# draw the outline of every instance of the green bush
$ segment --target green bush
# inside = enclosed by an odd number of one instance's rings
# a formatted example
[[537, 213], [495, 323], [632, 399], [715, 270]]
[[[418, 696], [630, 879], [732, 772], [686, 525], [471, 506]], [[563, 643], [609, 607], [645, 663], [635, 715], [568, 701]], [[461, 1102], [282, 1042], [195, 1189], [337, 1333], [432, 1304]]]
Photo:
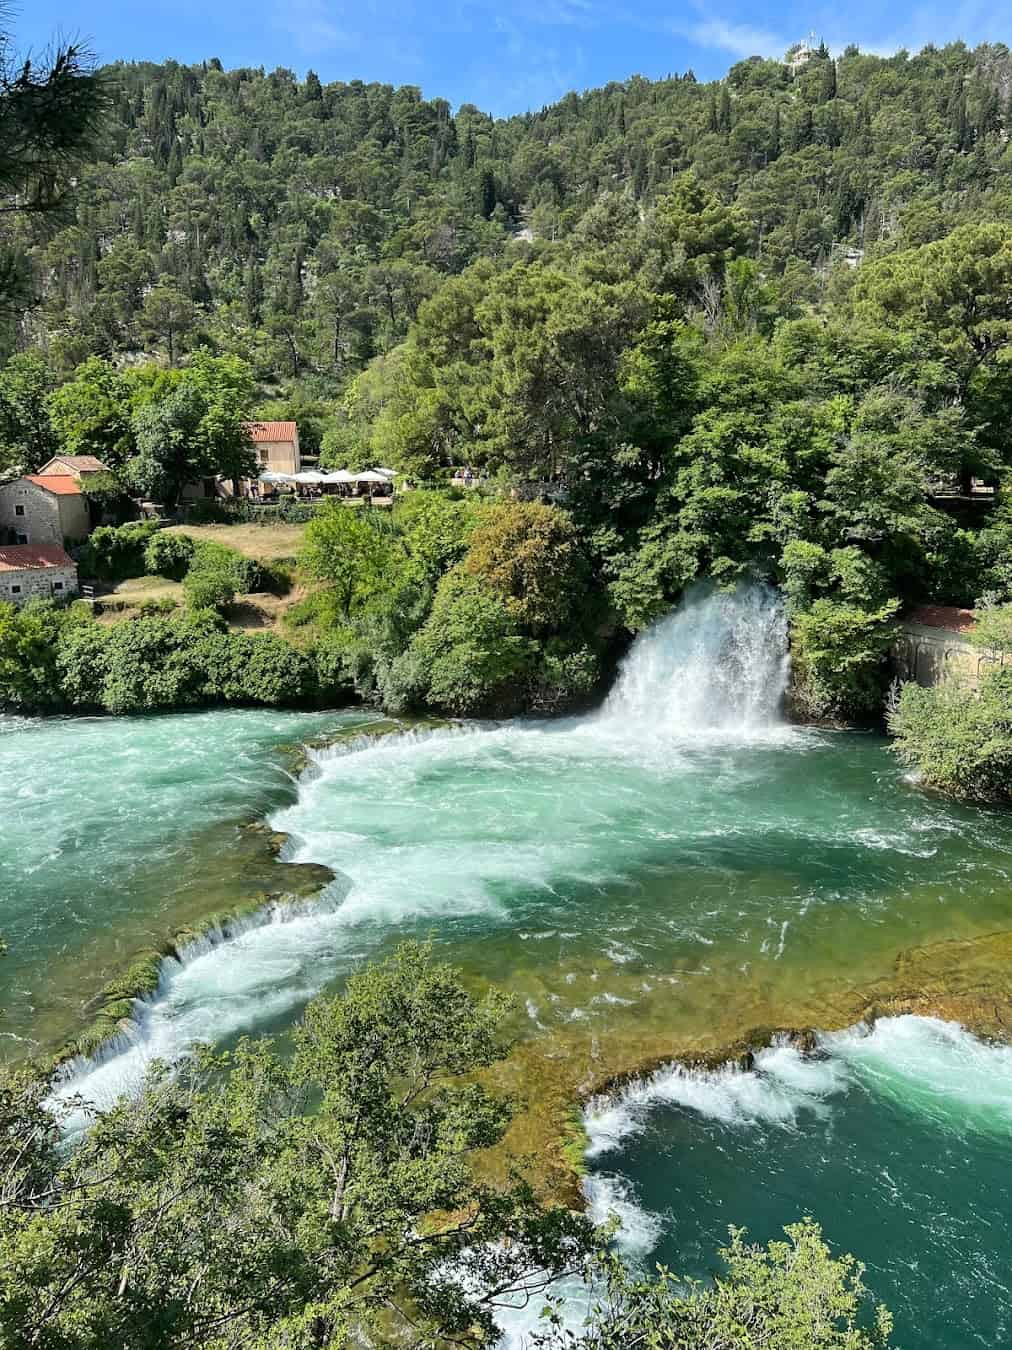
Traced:
[[82, 576], [112, 583], [146, 574], [145, 554], [149, 542], [159, 527], [154, 521], [139, 521], [120, 526], [99, 526], [93, 531], [78, 557], [79, 571]]
[[186, 523], [195, 524], [231, 524], [236, 518], [230, 511], [226, 504], [214, 498], [203, 498], [195, 501], [187, 506], [185, 514]]
[[193, 611], [210, 610], [221, 611], [235, 600], [236, 588], [227, 570], [210, 569], [204, 570], [194, 570], [188, 573], [183, 583], [183, 587], [189, 609]]
[[497, 595], [484, 581], [458, 567], [446, 574], [438, 588], [431, 615], [412, 642], [408, 660], [399, 662], [399, 679], [403, 682], [409, 673], [423, 683], [417, 688], [431, 708], [459, 715], [505, 714], [523, 707], [525, 687], [537, 663], [538, 644], [523, 636], [506, 600]]
[[850, 720], [874, 717], [882, 711], [887, 673], [886, 659], [895, 631], [893, 620], [899, 604], [893, 600], [872, 612], [853, 605], [822, 599], [815, 601], [809, 610], [796, 613], [792, 619], [791, 644], [795, 700], [802, 711], [814, 717]]
[[195, 542], [190, 536], [170, 533], [160, 530], [149, 538], [146, 544], [143, 557], [146, 574], [162, 576], [174, 580], [182, 580], [191, 564], [195, 549]]
[[74, 607], [67, 609], [48, 601], [30, 601], [21, 609], [8, 602], [0, 602], [0, 706], [25, 711], [59, 711], [65, 702], [61, 692], [58, 664], [58, 651], [65, 634], [78, 631], [88, 626], [98, 629]]
[[572, 646], [556, 638], [546, 643], [543, 655], [532, 684], [529, 705], [533, 711], [544, 713], [560, 712], [589, 699], [597, 687], [602, 675], [600, 657], [586, 645]]
[[260, 562], [215, 541], [200, 540], [195, 542], [188, 575], [195, 573], [217, 573], [228, 577], [236, 593], [246, 593], [258, 591], [263, 587], [263, 567]]
[[1012, 799], [1012, 670], [997, 668], [984, 675], [979, 692], [949, 682], [927, 689], [912, 683], [904, 684], [888, 713], [888, 726], [895, 739], [892, 747], [903, 763], [912, 768], [925, 785], [970, 798], [1007, 801]]
[[233, 634], [237, 674], [237, 690], [233, 697], [236, 701], [274, 705], [298, 704], [305, 702], [316, 689], [316, 681], [313, 665], [307, 657], [275, 634]]
[[171, 596], [148, 599], [142, 603], [139, 609], [140, 615], [147, 616], [172, 613], [178, 608], [177, 601]]

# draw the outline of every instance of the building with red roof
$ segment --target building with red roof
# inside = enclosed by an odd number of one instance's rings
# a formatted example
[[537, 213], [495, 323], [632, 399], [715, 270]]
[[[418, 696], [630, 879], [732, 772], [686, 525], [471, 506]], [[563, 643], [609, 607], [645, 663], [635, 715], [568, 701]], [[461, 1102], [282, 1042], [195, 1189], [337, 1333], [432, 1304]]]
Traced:
[[269, 421], [246, 423], [247, 433], [255, 449], [262, 472], [267, 471], [289, 474], [299, 473], [302, 467], [297, 424], [293, 421]]
[[108, 473], [109, 471], [106, 465], [96, 457], [91, 455], [73, 456], [61, 455], [52, 458], [40, 467], [38, 471], [39, 476], [68, 476], [81, 480], [97, 474]]
[[79, 589], [76, 564], [60, 546], [41, 544], [22, 544], [18, 545], [0, 545], [0, 600], [20, 605], [31, 599], [61, 599], [76, 595]]
[[[260, 473], [271, 472], [292, 475], [301, 471], [302, 463], [297, 423], [293, 421], [252, 421], [245, 424], [245, 430], [256, 454]], [[229, 498], [236, 492], [242, 496], [248, 496], [256, 480], [229, 480], [209, 478], [187, 485], [183, 492], [184, 500], [214, 497]]]
[[87, 498], [78, 479], [68, 474], [27, 475], [0, 486], [0, 542], [18, 545], [52, 544], [62, 548], [65, 544], [84, 541], [91, 532], [91, 516]]

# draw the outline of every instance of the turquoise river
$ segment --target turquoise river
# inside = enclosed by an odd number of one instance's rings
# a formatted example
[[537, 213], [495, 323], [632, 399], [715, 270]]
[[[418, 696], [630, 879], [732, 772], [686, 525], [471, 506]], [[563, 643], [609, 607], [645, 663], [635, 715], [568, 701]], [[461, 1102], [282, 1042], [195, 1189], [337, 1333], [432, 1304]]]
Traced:
[[[96, 994], [138, 954], [266, 890], [272, 903], [244, 919], [181, 943], [121, 1034], [92, 1058], [70, 1062], [63, 1087], [102, 1103], [136, 1087], [150, 1058], [176, 1058], [198, 1042], [286, 1028], [311, 996], [404, 936], [428, 936], [476, 982], [495, 980], [518, 994], [520, 1044], [505, 1073], [526, 1096], [516, 1144], [541, 1150], [576, 1101], [585, 1101], [588, 1204], [623, 1221], [617, 1240], [633, 1260], [662, 1260], [685, 1274], [707, 1274], [732, 1222], [764, 1241], [807, 1212], [868, 1265], [867, 1284], [893, 1308], [903, 1350], [1007, 1345], [1011, 1342], [1012, 1218], [1005, 1181], [1012, 1158], [1012, 1051], [977, 1038], [952, 1020], [984, 992], [1007, 997], [1012, 857], [1012, 817], [928, 796], [907, 779], [879, 737], [790, 726], [778, 714], [787, 675], [783, 616], [774, 594], [755, 588], [730, 596], [698, 595], [636, 642], [604, 707], [579, 718], [417, 729], [375, 737], [369, 712], [301, 714], [238, 710], [137, 719], [0, 719], [0, 926], [10, 950], [1, 967], [4, 1045], [9, 1056], [57, 1047], [89, 1023]], [[315, 893], [286, 898], [290, 864], [323, 864], [334, 877]], [[758, 1052], [751, 1067], [720, 1066], [722, 1050], [749, 1044]], [[253, 822], [288, 836], [276, 861]], [[792, 1027], [818, 1030], [804, 1054], [782, 1034]], [[505, 1319], [504, 1343], [523, 1345], [525, 1325]], [[858, 1024], [871, 1005], [883, 1013], [872, 1029]], [[301, 772], [291, 751], [308, 743]]]

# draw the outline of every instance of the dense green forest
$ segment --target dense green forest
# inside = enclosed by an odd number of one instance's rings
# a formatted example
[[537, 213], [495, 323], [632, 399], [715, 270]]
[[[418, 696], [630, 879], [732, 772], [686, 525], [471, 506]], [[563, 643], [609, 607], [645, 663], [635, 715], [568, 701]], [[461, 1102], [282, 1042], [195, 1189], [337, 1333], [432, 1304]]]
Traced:
[[[550, 704], [594, 684], [625, 636], [662, 614], [694, 578], [771, 580], [784, 589], [792, 609], [797, 703], [809, 715], [878, 716], [891, 620], [910, 603], [1012, 600], [1012, 518], [999, 490], [1011, 459], [1012, 226], [1008, 224], [1012, 66], [1005, 46], [953, 46], [887, 58], [804, 48], [783, 61], [744, 60], [721, 81], [630, 79], [506, 121], [423, 98], [418, 90], [200, 65], [115, 65], [101, 72], [107, 107], [62, 210], [15, 212], [4, 226], [21, 284], [8, 295], [8, 362], [0, 374], [0, 455], [10, 474], [60, 450], [101, 456], [124, 486], [172, 502], [187, 477], [243, 469], [242, 415], [296, 417], [304, 449], [329, 466], [384, 464], [438, 488], [455, 464], [484, 470], [492, 491], [547, 495], [564, 507], [579, 558], [565, 611], [523, 619], [509, 580], [477, 580], [463, 560], [472, 522], [444, 549], [442, 569], [414, 569], [408, 595], [398, 568], [383, 568], [383, 584], [314, 616], [343, 653], [339, 684], [410, 705], [471, 712]], [[459, 635], [484, 623], [495, 665], [482, 697], [441, 696], [396, 661], [415, 647], [422, 665], [427, 623]], [[533, 519], [514, 538], [536, 558], [552, 535]], [[529, 671], [566, 663], [557, 698]], [[999, 489], [987, 502], [969, 498], [974, 479]], [[381, 527], [366, 556], [391, 546]], [[340, 584], [316, 558], [315, 579]]]
[[587, 278], [600, 278], [602, 245], [644, 245], [636, 228], [687, 169], [722, 203], [740, 208], [739, 231], [719, 241], [758, 260], [779, 286], [761, 307], [772, 316], [794, 305], [824, 301], [849, 248], [875, 258], [940, 239], [959, 224], [1005, 216], [1012, 188], [1006, 137], [1012, 115], [1012, 58], [1002, 44], [969, 51], [960, 44], [882, 59], [850, 49], [835, 61], [822, 49], [798, 67], [759, 58], [739, 63], [722, 82], [701, 84], [690, 74], [655, 83], [638, 77], [566, 99], [536, 114], [496, 121], [467, 104], [457, 110], [410, 87], [321, 83], [311, 71], [301, 83], [291, 71], [223, 70], [215, 60], [201, 66], [117, 64], [105, 72], [114, 99], [98, 151], [79, 177], [75, 217], [58, 227], [21, 224], [41, 302], [21, 324], [20, 343], [41, 345], [64, 370], [92, 353], [179, 352], [202, 340], [253, 358], [261, 380], [318, 377], [322, 394], [404, 339], [422, 301], [481, 258], [499, 267], [540, 257], [569, 265], [585, 254]]

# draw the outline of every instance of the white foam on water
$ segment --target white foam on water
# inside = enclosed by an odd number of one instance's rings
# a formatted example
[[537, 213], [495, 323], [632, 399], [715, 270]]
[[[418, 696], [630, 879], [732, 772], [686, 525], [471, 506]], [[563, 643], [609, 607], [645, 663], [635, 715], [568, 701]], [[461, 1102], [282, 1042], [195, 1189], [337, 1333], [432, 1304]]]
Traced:
[[693, 586], [678, 609], [640, 635], [623, 664], [617, 682], [602, 710], [601, 721], [648, 728], [688, 738], [718, 734], [746, 736], [784, 729], [780, 712], [789, 672], [786, 617], [780, 593], [763, 585], [741, 586], [730, 592], [718, 591], [708, 584]]
[[744, 1127], [762, 1125], [794, 1127], [802, 1111], [822, 1112], [826, 1099], [846, 1086], [846, 1074], [830, 1060], [810, 1059], [791, 1047], [782, 1044], [756, 1054], [754, 1068], [746, 1070], [730, 1064], [717, 1069], [690, 1068], [676, 1063], [626, 1085], [618, 1093], [592, 1101], [585, 1110], [584, 1121], [590, 1142], [586, 1154], [590, 1160], [620, 1149], [625, 1142], [645, 1129], [651, 1113], [657, 1106], [682, 1107], [727, 1125]]
[[[376, 738], [354, 737], [334, 747], [310, 750], [296, 803], [272, 816], [271, 827], [289, 834], [283, 860], [328, 864], [340, 879], [296, 914], [278, 915], [217, 935], [165, 965], [156, 995], [138, 1003], [133, 1024], [122, 1039], [94, 1061], [74, 1064], [65, 1087], [102, 1103], [136, 1088], [151, 1059], [173, 1061], [199, 1041], [217, 1041], [289, 1014], [348, 967], [352, 956], [412, 922], [454, 923], [475, 916], [496, 927], [516, 917], [510, 906], [540, 903], [550, 924], [560, 922], [567, 887], [613, 888], [630, 883], [621, 855], [652, 846], [652, 834], [639, 823], [659, 784], [701, 772], [699, 731], [747, 743], [781, 727], [777, 713], [787, 677], [785, 620], [777, 593], [758, 585], [727, 593], [696, 587], [681, 608], [636, 640], [602, 712], [582, 718], [469, 725]], [[636, 950], [612, 943], [608, 954], [616, 961], [633, 959]], [[616, 849], [615, 830], [625, 830], [629, 838]], [[725, 771], [706, 762], [709, 776]]]
[[[585, 1178], [584, 1185], [588, 1215], [595, 1224], [603, 1226], [618, 1221], [612, 1240], [614, 1247], [632, 1264], [640, 1263], [658, 1243], [663, 1227], [663, 1217], [648, 1210], [640, 1203], [627, 1179], [616, 1174], [596, 1173]], [[547, 1331], [547, 1324], [540, 1316], [546, 1302], [544, 1295], [528, 1300], [517, 1300], [517, 1306], [501, 1308], [497, 1313], [496, 1321], [502, 1333], [498, 1350], [529, 1350], [535, 1333]], [[573, 1332], [579, 1331], [598, 1297], [591, 1285], [576, 1275], [556, 1282], [550, 1289], [552, 1297], [562, 1301], [561, 1314], [565, 1327]]]
[[856, 1079], [878, 1096], [888, 1098], [899, 1107], [931, 1117], [941, 1127], [958, 1130], [975, 1129], [991, 1133], [1012, 1134], [1012, 1046], [986, 1043], [955, 1022], [929, 1017], [904, 1015], [878, 1019], [872, 1028], [861, 1026], [819, 1037], [821, 1046]]

